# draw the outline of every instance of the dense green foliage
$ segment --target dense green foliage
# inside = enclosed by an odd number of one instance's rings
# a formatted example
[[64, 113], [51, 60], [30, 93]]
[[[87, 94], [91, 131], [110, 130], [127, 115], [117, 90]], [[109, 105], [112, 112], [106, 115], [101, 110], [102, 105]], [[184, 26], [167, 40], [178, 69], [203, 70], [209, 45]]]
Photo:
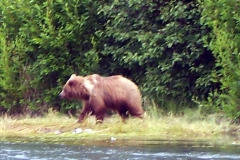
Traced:
[[235, 119], [240, 117], [240, 60], [240, 4], [235, 0], [204, 0], [202, 4], [203, 4], [203, 13], [202, 22], [212, 28], [212, 32], [209, 36], [209, 38], [206, 42], [213, 52], [216, 59], [216, 69], [213, 73], [213, 81], [221, 82], [220, 92], [216, 92], [208, 99], [213, 103], [209, 103], [216, 109], [222, 111]]
[[103, 30], [97, 32], [100, 42], [97, 51], [101, 55], [100, 66], [104, 75], [107, 69], [109, 74], [120, 73], [132, 78], [142, 85], [143, 93], [149, 97], [153, 97], [155, 102], [164, 106], [172, 98], [177, 99], [179, 104], [189, 101], [195, 96], [201, 99], [205, 98], [212, 89], [209, 75], [214, 65], [214, 59], [211, 53], [204, 47], [203, 38], [208, 32], [207, 28], [200, 25], [200, 8], [196, 2], [175, 1], [167, 2], [169, 1], [148, 2], [136, 0], [119, 2], [115, 1], [106, 5], [105, 3], [99, 8], [98, 13], [106, 19]]
[[1, 20], [1, 46], [2, 52], [0, 60], [1, 62], [1, 79], [0, 83], [1, 89], [1, 106], [9, 111], [17, 112], [22, 112], [30, 110], [43, 111], [47, 109], [49, 105], [58, 105], [58, 94], [64, 81], [68, 78], [71, 73], [87, 74], [95, 71], [98, 63], [98, 56], [92, 46], [92, 42], [94, 30], [94, 19], [88, 17], [94, 17], [92, 12], [93, 6], [90, 6], [91, 2], [81, 3], [77, 0], [67, 1], [53, 1], [49, 0], [42, 2], [38, 0], [32, 0], [28, 2], [21, 0], [14, 2], [3, 0], [0, 5], [2, 11]]
[[[224, 2], [230, 11], [234, 6], [233, 0], [229, 3], [222, 1], [217, 3], [207, 0], [201, 2], [182, 0], [174, 0], [170, 1], [156, 0], [147, 1], [141, 0], [103, 0], [99, 1], [87, 0], [19, 0], [15, 1], [1, 0], [0, 5], [0, 77], [0, 112], [7, 111], [11, 113], [44, 113], [49, 107], [76, 108], [76, 104], [57, 99], [62, 86], [72, 73], [83, 75], [98, 73], [102, 75], [122, 74], [136, 82], [140, 87], [145, 98], [153, 100], [160, 107], [171, 111], [170, 101], [174, 101], [180, 108], [187, 103], [200, 102], [207, 99], [212, 100], [214, 91], [219, 94], [225, 91], [221, 96], [217, 96], [218, 103], [227, 102], [220, 106], [225, 108], [231, 105], [231, 112], [238, 113], [235, 117], [239, 117], [239, 107], [236, 108], [238, 98], [236, 86], [239, 82], [235, 68], [238, 68], [238, 54], [237, 45], [239, 41], [236, 32], [237, 11], [229, 15], [219, 3]], [[218, 9], [219, 18], [214, 15], [216, 8]], [[226, 30], [225, 23], [229, 20], [230, 25]], [[219, 48], [219, 43], [223, 43], [226, 48]], [[227, 100], [219, 97], [230, 95]], [[230, 41], [233, 43], [227, 43], [223, 41]], [[214, 17], [216, 20], [212, 24]], [[230, 71], [232, 76], [228, 76]], [[213, 76], [217, 74], [221, 77]], [[222, 87], [219, 93], [220, 85]], [[235, 61], [231, 61], [233, 57]]]

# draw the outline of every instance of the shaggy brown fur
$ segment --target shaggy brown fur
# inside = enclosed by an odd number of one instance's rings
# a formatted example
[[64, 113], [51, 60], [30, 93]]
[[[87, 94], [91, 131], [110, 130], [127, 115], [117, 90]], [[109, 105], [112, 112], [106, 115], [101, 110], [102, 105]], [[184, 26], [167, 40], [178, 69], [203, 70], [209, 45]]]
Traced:
[[136, 117], [143, 118], [143, 113], [141, 95], [139, 90], [135, 83], [124, 77], [119, 75], [107, 77], [103, 77], [99, 75], [95, 74], [84, 77], [73, 74], [64, 86], [62, 92], [60, 93], [60, 97], [64, 98], [82, 100], [84, 104], [82, 111], [79, 117], [79, 122], [81, 122], [91, 113], [95, 114], [97, 121], [101, 122], [103, 121], [106, 110], [109, 109], [117, 111], [120, 116], [121, 116], [123, 120], [127, 118], [129, 114]]

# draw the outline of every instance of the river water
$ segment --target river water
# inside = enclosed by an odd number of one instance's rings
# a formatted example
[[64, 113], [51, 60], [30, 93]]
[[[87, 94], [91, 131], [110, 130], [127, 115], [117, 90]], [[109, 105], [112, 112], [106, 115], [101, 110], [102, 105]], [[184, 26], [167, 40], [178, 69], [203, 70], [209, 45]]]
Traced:
[[0, 141], [0, 159], [7, 160], [75, 160], [141, 160], [156, 160], [160, 159], [167, 160], [198, 160], [202, 159], [219, 160], [229, 160], [233, 159], [240, 160], [240, 145], [229, 145], [225, 146], [219, 145], [210, 145], [203, 142], [198, 143], [192, 142], [185, 142], [183, 141], [178, 143], [169, 141], [169, 142], [164, 141], [140, 142], [133, 142], [114, 140], [115, 141], [108, 140], [110, 141], [92, 141], [90, 142], [86, 141], [82, 142], [66, 143], [58, 144], [60, 143], [52, 144], [54, 143], [34, 142], [18, 142]]

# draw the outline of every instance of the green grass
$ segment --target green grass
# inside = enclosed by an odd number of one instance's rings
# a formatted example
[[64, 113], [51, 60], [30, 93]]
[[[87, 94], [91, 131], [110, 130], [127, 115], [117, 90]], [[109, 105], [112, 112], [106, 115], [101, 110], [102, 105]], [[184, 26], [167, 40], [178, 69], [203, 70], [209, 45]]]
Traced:
[[[50, 111], [46, 116], [33, 118], [28, 117], [20, 118], [11, 118], [7, 116], [0, 118], [0, 139], [9, 139], [13, 138], [33, 140], [44, 141], [64, 141], [80, 139], [93, 139], [97, 140], [108, 139], [114, 137], [118, 139], [137, 140], [191, 140], [195, 141], [200, 140], [216, 139], [229, 132], [238, 126], [229, 123], [230, 121], [223, 119], [220, 122], [217, 115], [213, 115], [204, 117], [196, 110], [189, 110], [184, 110], [184, 114], [180, 116], [176, 116], [169, 114], [164, 116], [160, 114], [159, 115], [148, 113], [145, 116], [144, 120], [131, 118], [124, 123], [123, 123], [118, 115], [114, 115], [105, 119], [105, 121], [101, 124], [95, 124], [95, 117], [90, 117], [80, 124], [78, 123], [76, 118], [72, 118]], [[73, 132], [75, 128], [87, 129], [91, 129], [93, 133], [85, 132], [76, 135]], [[156, 107], [154, 111], [157, 111]]]

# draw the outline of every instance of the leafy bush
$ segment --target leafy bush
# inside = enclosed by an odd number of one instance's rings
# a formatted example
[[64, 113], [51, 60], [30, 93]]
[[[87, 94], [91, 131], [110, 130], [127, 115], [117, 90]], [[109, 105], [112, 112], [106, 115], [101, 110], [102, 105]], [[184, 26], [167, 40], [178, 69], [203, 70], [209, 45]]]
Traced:
[[[0, 68], [0, 99], [1, 111], [7, 111], [13, 113], [20, 113], [26, 110], [26, 101], [28, 102], [29, 98], [29, 83], [28, 66], [29, 62], [26, 53], [29, 49], [25, 42], [25, 35], [21, 34], [20, 26], [24, 24], [24, 17], [26, 14], [26, 10], [18, 10], [18, 7], [26, 7], [25, 4], [20, 4], [17, 7], [14, 3], [4, 0], [0, 2], [1, 13], [1, 17], [0, 22], [1, 20], [0, 35]], [[23, 99], [27, 98], [25, 102]]]
[[[62, 86], [72, 73], [85, 75], [97, 72], [103, 75], [122, 74], [135, 81], [141, 88], [144, 98], [152, 99], [157, 105], [166, 109], [169, 108], [168, 102], [176, 102], [178, 107], [183, 107], [193, 99], [204, 100], [217, 86], [211, 79], [211, 74], [215, 66], [215, 58], [203, 41], [212, 31], [205, 25], [200, 23], [201, 13], [201, 7], [198, 2], [182, 0], [162, 1], [124, 0], [120, 1], [104, 0], [99, 1], [87, 0], [40, 0], [27, 1], [23, 0], [14, 1], [2, 0], [0, 4], [1, 13], [0, 20], [1, 24], [0, 31], [0, 77], [0, 96], [1, 104], [0, 109], [25, 113], [35, 112], [39, 113], [46, 112], [49, 107], [59, 107], [63, 109], [77, 108], [75, 103], [66, 105], [64, 101], [57, 98]], [[177, 110], [175, 107], [170, 110]]]
[[204, 6], [202, 14], [204, 14], [201, 21], [213, 29], [210, 39], [206, 40], [207, 43], [213, 52], [213, 54], [216, 59], [216, 68], [213, 74], [213, 81], [221, 83], [221, 90], [212, 95], [209, 99], [213, 102], [214, 108], [225, 113], [231, 117], [236, 118], [234, 119], [240, 118], [240, 69], [240, 59], [239, 54], [240, 46], [239, 48], [240, 38], [239, 34], [240, 32], [240, 6], [237, 0], [221, 0], [217, 1], [213, 0], [203, 0], [202, 5]]
[[211, 71], [214, 67], [214, 58], [208, 48], [204, 46], [203, 37], [207, 35], [210, 31], [207, 27], [200, 24], [201, 12], [198, 2], [180, 1], [154, 1], [148, 2], [141, 0], [131, 0], [129, 1], [112, 1], [112, 3], [102, 3], [98, 9], [98, 15], [105, 19], [104, 30], [97, 31], [97, 35], [100, 40], [97, 49], [101, 58], [99, 63], [100, 67], [100, 73], [107, 74], [123, 74], [133, 79], [139, 84], [141, 84], [144, 95], [153, 98], [155, 102], [163, 107], [164, 103], [168, 103], [169, 99], [177, 99], [177, 103], [182, 103], [190, 102], [193, 96], [199, 99], [206, 99], [209, 92], [213, 90], [213, 86], [210, 80]]
[[0, 71], [1, 79], [0, 84], [1, 96], [1, 107], [9, 110], [19, 108], [25, 106], [25, 110], [30, 110], [34, 109], [42, 111], [46, 111], [49, 105], [58, 105], [58, 95], [60, 88], [65, 82], [68, 77], [73, 73], [88, 74], [96, 70], [98, 62], [98, 55], [94, 52], [94, 48], [92, 43], [93, 39], [94, 23], [95, 19], [89, 18], [93, 14], [94, 4], [90, 1], [81, 1], [81, 3], [77, 0], [66, 1], [62, 0], [54, 1], [44, 1], [32, 0], [28, 2], [21, 0], [14, 2], [4, 0], [0, 2], [1, 16], [0, 42], [1, 50], [1, 67]]

